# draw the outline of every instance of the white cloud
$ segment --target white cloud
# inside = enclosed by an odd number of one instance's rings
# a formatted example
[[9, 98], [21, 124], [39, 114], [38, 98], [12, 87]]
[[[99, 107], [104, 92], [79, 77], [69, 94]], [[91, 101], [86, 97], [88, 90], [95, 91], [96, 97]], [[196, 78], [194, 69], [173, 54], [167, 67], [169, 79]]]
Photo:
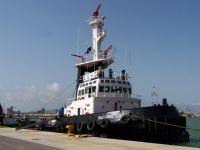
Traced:
[[52, 92], [58, 92], [60, 90], [60, 86], [59, 83], [55, 82], [53, 84], [49, 84], [47, 87], [47, 91], [48, 90]]
[[[65, 98], [61, 98], [61, 87], [59, 83], [55, 82], [54, 83], [46, 85], [46, 87], [42, 89], [39, 88], [34, 85], [32, 85], [29, 87], [24, 88], [20, 89], [13, 89], [8, 91], [4, 90], [1, 90], [0, 93], [0, 103], [1, 103], [7, 107], [14, 106], [18, 109], [27, 111], [28, 110], [39, 109], [53, 102], [54, 102], [54, 106], [57, 101], [58, 103], [60, 98], [61, 99], [63, 100]], [[55, 108], [57, 107], [56, 105]]]
[[200, 106], [200, 102], [196, 102], [196, 103], [191, 104], [191, 106]]
[[56, 98], [61, 91], [60, 88], [61, 90], [59, 83], [55, 82], [54, 83], [47, 85], [46, 89], [44, 89], [46, 90], [42, 92], [44, 95], [44, 100], [47, 101], [51, 100], [52, 98]]

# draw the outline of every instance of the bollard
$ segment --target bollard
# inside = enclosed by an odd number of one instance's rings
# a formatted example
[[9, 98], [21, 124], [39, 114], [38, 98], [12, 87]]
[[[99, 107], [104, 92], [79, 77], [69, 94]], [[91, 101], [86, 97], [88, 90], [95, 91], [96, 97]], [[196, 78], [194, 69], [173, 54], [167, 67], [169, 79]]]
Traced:
[[66, 129], [68, 130], [68, 134], [73, 134], [74, 130], [74, 125], [66, 125]]

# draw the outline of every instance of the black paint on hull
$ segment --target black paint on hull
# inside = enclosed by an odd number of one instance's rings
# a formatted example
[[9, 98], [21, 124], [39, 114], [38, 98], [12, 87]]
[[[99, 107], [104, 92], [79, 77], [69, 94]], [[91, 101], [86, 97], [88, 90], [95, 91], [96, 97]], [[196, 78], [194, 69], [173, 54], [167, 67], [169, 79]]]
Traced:
[[99, 136], [106, 135], [106, 137], [123, 139], [130, 140], [148, 141], [153, 142], [165, 143], [169, 143], [183, 141], [189, 141], [189, 135], [186, 129], [186, 118], [180, 116], [179, 112], [177, 111], [176, 107], [172, 106], [165, 105], [159, 106], [155, 106], [136, 108], [128, 110], [123, 110], [115, 112], [100, 113], [96, 114], [75, 116], [69, 117], [62, 117], [58, 118], [58, 122], [64, 126], [68, 124], [73, 124], [76, 130], [75, 132], [80, 134], [83, 133], [88, 133], [93, 134]]

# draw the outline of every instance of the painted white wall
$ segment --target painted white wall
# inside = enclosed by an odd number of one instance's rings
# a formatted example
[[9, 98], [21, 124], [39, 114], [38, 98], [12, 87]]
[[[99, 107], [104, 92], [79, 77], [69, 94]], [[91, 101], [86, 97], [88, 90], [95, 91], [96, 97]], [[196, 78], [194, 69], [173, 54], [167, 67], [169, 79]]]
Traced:
[[64, 115], [67, 116], [73, 116], [78, 115], [78, 108], [80, 108], [80, 115], [84, 115], [88, 113], [90, 114], [94, 113], [94, 98], [92, 97], [90, 98], [89, 98], [81, 100], [74, 101], [64, 109]]
[[115, 108], [116, 106], [114, 105], [117, 105], [117, 110], [130, 109], [137, 107], [140, 107], [140, 100], [138, 99], [132, 98], [128, 98], [104, 97], [92, 97], [86, 99], [74, 101], [64, 110], [64, 115], [69, 116], [74, 116], [78, 115], [78, 108], [80, 108], [80, 115], [90, 114], [103, 112], [107, 112], [116, 111]]

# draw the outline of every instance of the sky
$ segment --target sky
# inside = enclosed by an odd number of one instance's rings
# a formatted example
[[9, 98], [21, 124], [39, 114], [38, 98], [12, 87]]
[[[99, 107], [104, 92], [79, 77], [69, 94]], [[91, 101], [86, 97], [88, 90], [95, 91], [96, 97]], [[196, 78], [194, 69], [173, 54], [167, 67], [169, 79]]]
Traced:
[[111, 44], [113, 45], [112, 55], [116, 62], [111, 66], [114, 72], [119, 73], [123, 68], [128, 71], [133, 88], [133, 93], [142, 97], [142, 105], [152, 105], [152, 98], [151, 94], [155, 85], [160, 99], [167, 98], [169, 104], [173, 104], [180, 109], [187, 109], [200, 108], [200, 78], [200, 71], [199, 67], [200, 63], [200, 0], [128, 0], [124, 1], [106, 0], [14, 0], [0, 0], [0, 103], [6, 107], [14, 106], [15, 110], [28, 111], [38, 110], [45, 106], [46, 109], [57, 108], [65, 105], [67, 99], [74, 96], [76, 77], [75, 59], [70, 55], [74, 53], [84, 54], [85, 49], [91, 45], [91, 30], [88, 24], [89, 19], [98, 4], [101, 4], [100, 15], [106, 16], [105, 25], [107, 36], [102, 46], [103, 50]]

